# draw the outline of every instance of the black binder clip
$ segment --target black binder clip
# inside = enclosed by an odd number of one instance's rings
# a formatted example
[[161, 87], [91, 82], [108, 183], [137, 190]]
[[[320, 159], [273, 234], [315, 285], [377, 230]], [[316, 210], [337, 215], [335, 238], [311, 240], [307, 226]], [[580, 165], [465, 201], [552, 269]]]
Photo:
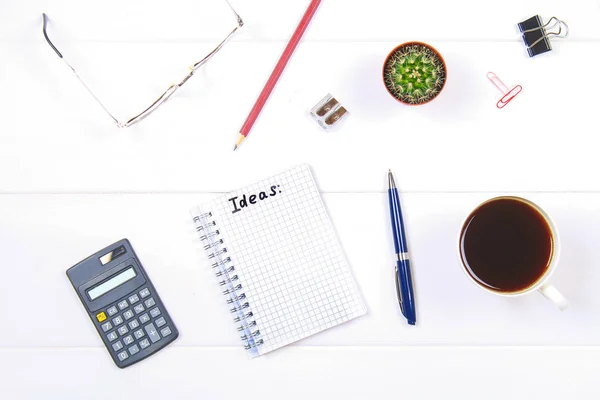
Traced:
[[[567, 24], [553, 16], [546, 24], [542, 24], [541, 16], [537, 15], [517, 24], [522, 34], [523, 40], [527, 49], [529, 56], [532, 57], [552, 50], [549, 38], [553, 36], [555, 37], [562, 38], [567, 37], [569, 30]], [[548, 32], [549, 30], [558, 28], [558, 32]]]

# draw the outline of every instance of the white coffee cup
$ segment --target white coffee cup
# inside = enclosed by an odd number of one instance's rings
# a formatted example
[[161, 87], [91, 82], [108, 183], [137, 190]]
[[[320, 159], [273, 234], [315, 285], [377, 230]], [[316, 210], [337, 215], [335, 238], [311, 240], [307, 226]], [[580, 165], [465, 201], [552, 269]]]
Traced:
[[[548, 283], [558, 264], [560, 252], [560, 241], [557, 229], [551, 218], [536, 204], [526, 199], [513, 196], [502, 196], [487, 200], [476, 207], [465, 220], [459, 233], [459, 240], [458, 253], [464, 273], [474, 284], [488, 292], [505, 297], [516, 297], [526, 295], [533, 292], [538, 291], [546, 298], [551, 301], [562, 311], [569, 307], [569, 302], [556, 288]], [[462, 237], [467, 223], [471, 220], [472, 215], [483, 206], [491, 202], [504, 199], [513, 200], [522, 202], [528, 205], [536, 211], [546, 222], [550, 229], [553, 244], [551, 257], [547, 268], [542, 276], [537, 279], [535, 283], [519, 291], [513, 292], [497, 291], [485, 286], [474, 278], [468, 271], [468, 268], [463, 251]]]

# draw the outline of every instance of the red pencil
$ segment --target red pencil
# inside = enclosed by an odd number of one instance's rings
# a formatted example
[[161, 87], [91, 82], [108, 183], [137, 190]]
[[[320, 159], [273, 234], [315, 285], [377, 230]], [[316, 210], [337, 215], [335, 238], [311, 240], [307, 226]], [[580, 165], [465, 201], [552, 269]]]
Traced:
[[312, 0], [294, 33], [283, 52], [271, 75], [250, 112], [246, 120], [239, 133], [238, 140], [234, 147], [234, 151], [237, 149], [248, 135], [265, 104], [281, 75], [308, 26], [322, 0]]

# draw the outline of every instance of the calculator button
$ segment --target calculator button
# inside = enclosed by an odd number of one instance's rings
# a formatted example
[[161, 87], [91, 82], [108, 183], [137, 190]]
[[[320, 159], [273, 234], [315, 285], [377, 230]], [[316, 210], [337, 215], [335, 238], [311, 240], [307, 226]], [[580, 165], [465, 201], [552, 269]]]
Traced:
[[137, 294], [135, 294], [131, 296], [128, 299], [130, 304], [133, 304], [139, 301], [139, 298]]
[[112, 320], [114, 325], [117, 326], [123, 323], [123, 319], [122, 316], [118, 316], [116, 317]]
[[127, 345], [132, 344], [134, 341], [133, 337], [130, 335], [129, 335], [123, 338], [123, 340], [124, 344]]
[[148, 339], [143, 339], [145, 340], [140, 341], [139, 344], [142, 350], [143, 349], [144, 349], [148, 347], [149, 345], [150, 347], [150, 343]]
[[158, 307], [153, 308], [155, 309], [150, 310], [150, 315], [154, 318], [155, 318], [159, 315], [161, 314], [161, 313]]
[[131, 330], [132, 328], [132, 330], [136, 328], [140, 325], [138, 321], [134, 319], [135, 320], [130, 321], [128, 324], [130, 328]]
[[136, 345], [134, 345], [130, 347], [129, 346], [128, 350], [131, 355], [134, 355], [139, 352], [139, 347]]
[[143, 330], [141, 329], [140, 329], [134, 332], [134, 334], [135, 338], [139, 340], [139, 339], [145, 335]]
[[170, 328], [168, 327], [163, 328], [161, 331], [160, 331], [163, 337], [165, 337], [171, 334], [172, 333]]
[[145, 310], [144, 306], [141, 304], [139, 304], [134, 307], [135, 314], [139, 314]]
[[150, 318], [146, 312], [139, 317], [141, 323], [143, 324], [150, 321]]
[[101, 327], [104, 332], [106, 332], [112, 328], [112, 324], [109, 322], [107, 322], [103, 324], [102, 323]]
[[155, 327], [154, 324], [150, 323], [144, 327], [145, 330], [152, 342], [153, 343], [154, 343], [160, 340], [160, 336]]
[[118, 328], [118, 333], [122, 336], [123, 336], [128, 333], [128, 328], [124, 325]]
[[153, 298], [148, 298], [150, 299], [145, 300], [145, 302], [144, 302], [147, 308], [149, 308], [155, 305], [156, 304]]
[[96, 315], [97, 319], [99, 322], [103, 322], [107, 318], [105, 313], [103, 312], [101, 312]]
[[155, 321], [156, 325], [156, 326], [160, 328], [162, 326], [166, 324], [166, 322], [164, 318], [165, 317], [161, 317], [159, 318]]
[[113, 315], [117, 314], [118, 310], [117, 311], [117, 307], [113, 306], [111, 307], [107, 310], [108, 316], [112, 317]]
[[118, 337], [117, 333], [114, 331], [110, 333], [107, 336], [108, 340], [111, 342], [117, 339]]
[[122, 300], [122, 301], [118, 303], [118, 306], [120, 310], [122, 310], [128, 307], [128, 304], [126, 300]]
[[123, 351], [121, 352], [117, 355], [117, 356], [120, 361], [124, 361], [125, 360], [129, 357], [127, 353], [128, 352]]
[[143, 299], [144, 298], [150, 295], [150, 292], [148, 288], [144, 288], [141, 292], [140, 290], [140, 295]]
[[112, 347], [114, 351], [118, 351], [122, 349], [123, 347], [123, 345], [121, 341], [116, 341], [112, 346]]
[[127, 320], [131, 319], [134, 315], [132, 311], [130, 310], [128, 310], [123, 313], [124, 318]]

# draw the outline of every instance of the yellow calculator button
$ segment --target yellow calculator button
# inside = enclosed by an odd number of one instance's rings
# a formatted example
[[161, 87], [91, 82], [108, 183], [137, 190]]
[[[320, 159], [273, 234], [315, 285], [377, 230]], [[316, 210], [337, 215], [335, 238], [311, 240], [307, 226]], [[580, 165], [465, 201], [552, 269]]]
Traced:
[[96, 315], [97, 319], [99, 322], [103, 322], [107, 317], [105, 313], [103, 312], [101, 312]]

